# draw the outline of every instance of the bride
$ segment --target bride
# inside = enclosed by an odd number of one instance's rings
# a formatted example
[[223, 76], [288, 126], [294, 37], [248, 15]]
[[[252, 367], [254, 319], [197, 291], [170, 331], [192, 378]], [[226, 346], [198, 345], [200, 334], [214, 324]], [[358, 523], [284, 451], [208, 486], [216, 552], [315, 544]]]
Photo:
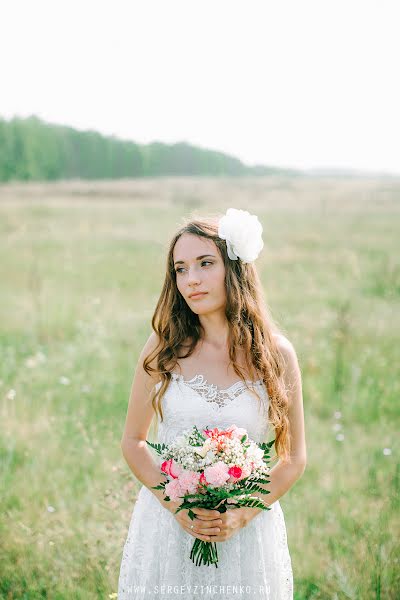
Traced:
[[[279, 501], [303, 474], [306, 464], [306, 449], [301, 374], [294, 347], [273, 322], [264, 299], [263, 290], [254, 262], [263, 248], [262, 227], [257, 216], [230, 207], [222, 216], [188, 219], [177, 231], [170, 243], [163, 286], [152, 320], [153, 331], [142, 349], [133, 380], [121, 445], [124, 457], [131, 471], [141, 485], [133, 511], [122, 556], [118, 587], [118, 600], [141, 600], [160, 596], [192, 598], [210, 594], [228, 599], [241, 595], [268, 600], [293, 600], [293, 576], [284, 517]], [[168, 444], [178, 435], [195, 424], [199, 427], [227, 427], [233, 424], [246, 429], [250, 438], [263, 443], [272, 432], [277, 463], [270, 471], [269, 495], [257, 494], [270, 509], [243, 507], [221, 513], [216, 510], [192, 509], [196, 516], [192, 522], [186, 509], [175, 514], [180, 502], [164, 500], [164, 491], [153, 489], [165, 479], [153, 452], [146, 442], [153, 418], [156, 418], [158, 442]], [[218, 543], [218, 569], [205, 565], [196, 566], [189, 557], [194, 538]]]

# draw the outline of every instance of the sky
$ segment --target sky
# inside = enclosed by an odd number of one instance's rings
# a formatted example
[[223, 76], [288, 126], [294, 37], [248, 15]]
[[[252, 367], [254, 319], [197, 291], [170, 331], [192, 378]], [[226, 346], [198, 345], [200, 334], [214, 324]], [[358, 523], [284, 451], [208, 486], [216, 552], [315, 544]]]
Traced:
[[273, 0], [200, 0], [115, 0], [106, 2], [87, 0], [3, 0], [0, 4], [0, 117], [36, 115], [48, 122], [70, 125], [82, 130], [90, 129], [140, 143], [156, 141], [174, 143], [182, 141], [231, 154], [249, 165], [259, 164], [306, 169], [331, 167], [369, 170], [400, 174], [400, 87], [399, 80], [400, 38], [398, 34], [400, 7], [398, 0]]

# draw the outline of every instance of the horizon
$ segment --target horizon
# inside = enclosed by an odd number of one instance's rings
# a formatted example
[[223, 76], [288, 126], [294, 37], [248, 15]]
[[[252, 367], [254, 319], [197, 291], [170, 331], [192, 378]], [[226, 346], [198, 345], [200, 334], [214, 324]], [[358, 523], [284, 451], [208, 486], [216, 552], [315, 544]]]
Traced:
[[[400, 173], [384, 171], [383, 170], [361, 169], [331, 165], [307, 168], [303, 168], [288, 166], [283, 166], [271, 164], [255, 164], [251, 165], [247, 163], [242, 163], [247, 167], [253, 168], [258, 167], [264, 167], [281, 170], [290, 170], [297, 171], [301, 174], [309, 175], [315, 173], [316, 175], [321, 174], [343, 175], [366, 176], [383, 176], [396, 178], [400, 177]], [[111, 137], [119, 141], [137, 143], [135, 140], [114, 135], [108, 135], [93, 129], [80, 129], [72, 126], [66, 123], [58, 123], [46, 121], [34, 114], [24, 117], [17, 115], [6, 119], [0, 115], [0, 119], [11, 120], [15, 118], [23, 119], [36, 118], [47, 125], [51, 125], [72, 128], [83, 133], [87, 132], [98, 133], [106, 137]], [[164, 144], [168, 146], [179, 144], [186, 144], [206, 151], [217, 152], [221, 152], [233, 158], [237, 158], [236, 156], [223, 152], [216, 148], [205, 147], [194, 144], [186, 140], [178, 140], [170, 144], [167, 143], [162, 140], [156, 139], [144, 144], [137, 144], [140, 146], [145, 146], [157, 143]]]

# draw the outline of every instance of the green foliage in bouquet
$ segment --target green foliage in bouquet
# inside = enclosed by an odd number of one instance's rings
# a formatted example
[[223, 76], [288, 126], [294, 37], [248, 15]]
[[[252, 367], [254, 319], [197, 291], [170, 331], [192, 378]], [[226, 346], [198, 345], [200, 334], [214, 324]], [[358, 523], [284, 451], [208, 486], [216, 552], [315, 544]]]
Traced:
[[157, 452], [160, 456], [167, 447], [167, 445], [165, 444], [153, 443], [146, 440], [146, 443], [154, 449]]

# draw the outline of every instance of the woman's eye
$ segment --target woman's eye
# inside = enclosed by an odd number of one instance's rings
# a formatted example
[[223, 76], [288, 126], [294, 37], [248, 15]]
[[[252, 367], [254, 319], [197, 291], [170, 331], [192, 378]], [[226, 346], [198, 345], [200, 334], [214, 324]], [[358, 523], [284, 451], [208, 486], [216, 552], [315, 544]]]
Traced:
[[[212, 266], [213, 262], [211, 261], [209, 261], [205, 260], [206, 261], [202, 261], [201, 265], [203, 266], [206, 263], [211, 264]], [[184, 267], [180, 267], [180, 268], [175, 269], [176, 273], [180, 273], [183, 268]]]

